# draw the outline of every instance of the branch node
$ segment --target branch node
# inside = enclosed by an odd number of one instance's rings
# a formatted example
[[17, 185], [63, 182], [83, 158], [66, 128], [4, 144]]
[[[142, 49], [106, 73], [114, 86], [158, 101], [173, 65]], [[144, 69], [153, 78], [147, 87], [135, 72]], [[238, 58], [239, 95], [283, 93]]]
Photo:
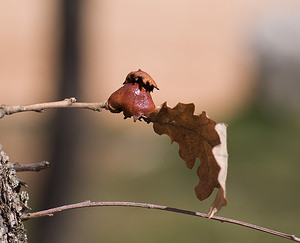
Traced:
[[71, 103], [76, 103], [77, 102], [75, 97], [71, 97], [70, 99]]
[[296, 237], [295, 235], [291, 235], [291, 240], [298, 242], [300, 242], [300, 238]]

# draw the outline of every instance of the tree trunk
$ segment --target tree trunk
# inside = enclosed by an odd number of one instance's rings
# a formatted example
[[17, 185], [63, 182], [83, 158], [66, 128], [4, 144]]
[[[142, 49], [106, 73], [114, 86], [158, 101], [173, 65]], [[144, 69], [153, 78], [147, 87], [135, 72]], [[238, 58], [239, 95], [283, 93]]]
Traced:
[[16, 177], [16, 171], [13, 169], [11, 169], [6, 166], [9, 159], [7, 155], [2, 151], [2, 148], [0, 144], [0, 188], [1, 192], [0, 201], [0, 243], [5, 243], [7, 242], [12, 243], [27, 242], [27, 238], [26, 231], [23, 224], [21, 220], [21, 215], [23, 210], [27, 207], [28, 195], [26, 191], [20, 191], [21, 186], [19, 181]]

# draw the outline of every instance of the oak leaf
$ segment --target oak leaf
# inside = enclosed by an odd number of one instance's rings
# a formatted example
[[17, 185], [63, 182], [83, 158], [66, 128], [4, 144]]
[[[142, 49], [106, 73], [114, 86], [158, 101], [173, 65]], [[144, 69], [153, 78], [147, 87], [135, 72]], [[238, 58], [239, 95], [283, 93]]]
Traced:
[[179, 103], [173, 108], [169, 108], [165, 102], [160, 108], [157, 108], [149, 115], [148, 120], [153, 122], [153, 127], [155, 132], [160, 135], [165, 134], [169, 136], [172, 142], [174, 141], [179, 144], [179, 156], [185, 161], [188, 168], [192, 169], [195, 163], [196, 158], [200, 158], [200, 164], [197, 170], [197, 174], [199, 178], [199, 182], [195, 189], [196, 196], [199, 200], [203, 200], [209, 197], [215, 188], [219, 189], [209, 211], [209, 217], [211, 217], [224, 206], [226, 205], [226, 187], [225, 187], [227, 172], [227, 160], [228, 158], [226, 144], [226, 124], [220, 123], [218, 124], [207, 116], [205, 112], [199, 115], [194, 115], [195, 106], [192, 103], [188, 104]]

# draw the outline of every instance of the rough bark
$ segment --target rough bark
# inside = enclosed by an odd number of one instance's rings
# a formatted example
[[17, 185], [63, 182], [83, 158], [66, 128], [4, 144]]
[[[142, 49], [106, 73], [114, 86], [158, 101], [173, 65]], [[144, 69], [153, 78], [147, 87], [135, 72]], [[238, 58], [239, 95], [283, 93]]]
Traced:
[[0, 197], [0, 243], [19, 243], [27, 242], [27, 238], [26, 231], [23, 224], [21, 220], [21, 215], [24, 210], [28, 207], [27, 204], [29, 198], [27, 192], [20, 190], [21, 186], [19, 181], [16, 177], [16, 171], [13, 169], [7, 167], [7, 163], [9, 158], [2, 150], [1, 144], [0, 146]]

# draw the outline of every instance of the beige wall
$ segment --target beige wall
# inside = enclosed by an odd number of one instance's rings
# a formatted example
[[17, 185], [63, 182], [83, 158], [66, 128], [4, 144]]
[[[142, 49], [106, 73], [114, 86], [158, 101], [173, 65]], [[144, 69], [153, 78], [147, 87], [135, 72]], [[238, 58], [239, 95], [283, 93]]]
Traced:
[[[40, 1], [36, 0], [16, 1], [0, 1], [0, 104], [28, 104], [36, 102], [49, 101], [55, 99], [56, 94], [58, 65], [57, 61], [59, 33], [58, 18], [59, 14], [58, 9], [58, 1]], [[20, 114], [15, 117], [6, 117], [0, 121], [0, 143], [13, 161], [26, 162], [41, 160], [46, 149], [44, 137], [39, 130], [49, 117], [45, 119], [41, 116]]]
[[0, 1], [0, 72], [1, 96], [1, 103], [25, 103], [49, 100], [49, 97], [54, 97], [56, 87], [57, 63], [57, 49], [59, 28], [58, 23], [58, 5], [57, 1], [49, 1], [45, 2], [34, 0], [26, 1]]
[[[179, 101], [196, 103], [200, 110], [207, 110], [209, 114], [230, 114], [246, 102], [253, 87], [253, 75], [252, 56], [248, 48], [249, 32], [262, 16], [283, 4], [299, 8], [299, 1], [245, 1], [228, 1], [224, 2], [210, 1], [122, 1], [118, 0], [104, 1], [82, 1], [81, 49], [82, 79], [81, 87], [83, 98], [89, 101], [106, 99], [111, 92], [120, 86], [128, 72], [140, 68], [150, 73], [158, 83], [160, 91], [154, 93], [154, 99], [158, 105], [166, 100], [173, 106]], [[56, 95], [59, 64], [58, 60], [59, 24], [59, 1], [42, 2], [35, 0], [26, 1], [1, 1], [0, 6], [0, 67], [1, 103], [29, 103], [54, 99]]]
[[[111, 1], [90, 1], [84, 2], [84, 17], [82, 26], [83, 52], [82, 62], [84, 67], [82, 87], [86, 99], [104, 99], [115, 89], [120, 86], [128, 72], [140, 68], [150, 73], [159, 85], [160, 91], [154, 93], [154, 99], [158, 105], [167, 100], [172, 106], [179, 102], [195, 102], [197, 106], [197, 111], [205, 110], [212, 115], [224, 115], [233, 114], [244, 106], [253, 93], [254, 77], [251, 52], [248, 48], [249, 32], [255, 23], [267, 12], [283, 3], [293, 5], [296, 1], [256, 1], [122, 1], [115, 0]], [[95, 88], [100, 85], [99, 89]]]

